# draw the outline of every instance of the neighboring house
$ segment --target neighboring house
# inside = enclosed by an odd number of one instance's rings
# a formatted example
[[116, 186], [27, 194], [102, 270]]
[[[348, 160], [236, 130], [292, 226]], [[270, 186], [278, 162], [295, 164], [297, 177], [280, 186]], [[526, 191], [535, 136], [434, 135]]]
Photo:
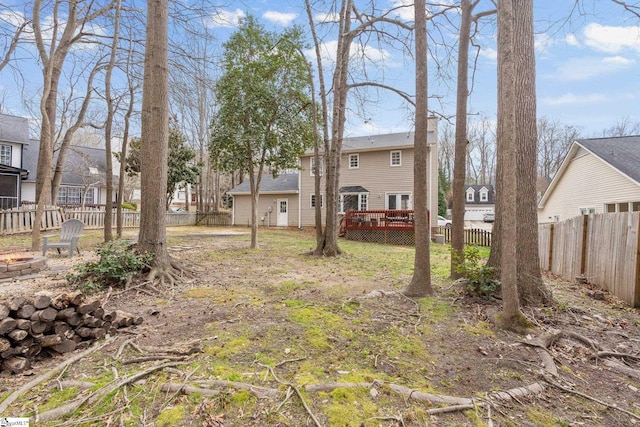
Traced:
[[[259, 225], [270, 226], [298, 226], [299, 173], [282, 173], [275, 178], [271, 175], [263, 175], [261, 179], [258, 206], [258, 215]], [[232, 218], [232, 224], [249, 226], [251, 222], [251, 199], [250, 184], [248, 180], [227, 192], [233, 197]]]
[[538, 204], [538, 223], [559, 222], [580, 215], [594, 213], [640, 211], [640, 136], [583, 139], [575, 140], [559, 169]]
[[[79, 146], [70, 146], [68, 151], [61, 183], [55, 203], [61, 205], [69, 204], [78, 205], [106, 204], [106, 198], [106, 157], [104, 149]], [[40, 140], [31, 140], [29, 145], [24, 148], [24, 167], [30, 171], [28, 177], [23, 184], [22, 201], [35, 203], [36, 173]], [[116, 192], [118, 181], [118, 177], [115, 173], [113, 177], [114, 195], [114, 202], [116, 199]], [[114, 159], [113, 167], [116, 171], [119, 163]]]
[[[403, 132], [391, 134], [344, 138], [341, 159], [338, 208], [340, 216], [349, 210], [382, 210], [413, 209], [414, 191], [413, 184], [414, 132]], [[321, 203], [324, 224], [325, 182], [322, 163], [320, 168], [322, 193], [316, 196], [313, 170], [314, 160], [313, 152], [309, 151], [299, 159], [301, 170], [296, 173], [285, 174], [275, 179], [267, 175], [263, 177], [260, 193], [259, 219], [264, 218], [264, 225], [283, 225], [303, 227], [315, 227], [315, 203]], [[430, 118], [427, 142], [429, 148], [428, 179], [428, 204], [431, 215], [430, 224], [437, 224], [438, 190], [437, 139], [437, 118]], [[248, 224], [250, 219], [250, 193], [246, 182], [228, 192], [233, 196], [234, 224], [242, 225]], [[298, 178], [294, 186], [294, 177]]]
[[494, 213], [495, 207], [495, 198], [494, 187], [491, 185], [467, 185], [465, 189], [465, 210], [464, 221], [483, 221], [484, 215]]
[[8, 209], [20, 206], [22, 198], [22, 188], [23, 180], [27, 178], [28, 172], [23, 165], [23, 150], [24, 146], [29, 144], [29, 126], [28, 119], [4, 114], [0, 114], [0, 209]]

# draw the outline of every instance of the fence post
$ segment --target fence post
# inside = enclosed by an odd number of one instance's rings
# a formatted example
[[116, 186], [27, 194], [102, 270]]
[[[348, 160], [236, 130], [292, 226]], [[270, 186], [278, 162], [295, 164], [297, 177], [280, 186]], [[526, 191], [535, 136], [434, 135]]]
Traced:
[[555, 224], [551, 223], [550, 225], [549, 238], [548, 262], [548, 270], [549, 272], [553, 272], [553, 263], [554, 241], [554, 234]]
[[581, 252], [580, 271], [580, 275], [584, 275], [586, 271], [587, 246], [587, 234], [589, 219], [589, 215], [583, 215], [582, 230], [582, 243]]
[[635, 283], [634, 289], [633, 306], [636, 307], [640, 307], [640, 214], [638, 214], [638, 227], [637, 231], [636, 252], [636, 263], [634, 283]]

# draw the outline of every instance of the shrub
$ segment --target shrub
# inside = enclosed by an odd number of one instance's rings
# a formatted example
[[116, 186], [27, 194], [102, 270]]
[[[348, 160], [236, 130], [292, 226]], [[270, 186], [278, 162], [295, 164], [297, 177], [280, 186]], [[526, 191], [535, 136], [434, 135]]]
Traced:
[[68, 283], [79, 288], [85, 292], [95, 291], [110, 286], [121, 287], [125, 285], [136, 273], [140, 273], [148, 270], [148, 265], [152, 261], [153, 255], [148, 253], [140, 254], [134, 252], [129, 243], [121, 240], [116, 240], [106, 243], [95, 251], [101, 258], [97, 261], [87, 263], [74, 267], [75, 272], [70, 273], [65, 277]]
[[[456, 272], [462, 275], [466, 280], [464, 286], [466, 292], [470, 294], [487, 298], [496, 292], [500, 287], [500, 281], [494, 278], [494, 269], [485, 265], [481, 259], [478, 247], [474, 245], [466, 245], [463, 251], [462, 260], [456, 261]], [[451, 255], [455, 257], [455, 252]]]
[[137, 206], [135, 203], [129, 202], [125, 202], [123, 203], [122, 204], [122, 208], [128, 210], [136, 211], [137, 210]]

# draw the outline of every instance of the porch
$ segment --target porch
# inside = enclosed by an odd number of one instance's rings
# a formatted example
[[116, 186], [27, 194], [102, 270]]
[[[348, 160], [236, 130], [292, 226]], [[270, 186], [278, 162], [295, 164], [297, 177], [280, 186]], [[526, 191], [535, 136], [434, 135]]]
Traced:
[[414, 210], [379, 210], [359, 211], [351, 210], [346, 212], [340, 223], [339, 236], [352, 240], [389, 244], [406, 245], [415, 245], [414, 222]]

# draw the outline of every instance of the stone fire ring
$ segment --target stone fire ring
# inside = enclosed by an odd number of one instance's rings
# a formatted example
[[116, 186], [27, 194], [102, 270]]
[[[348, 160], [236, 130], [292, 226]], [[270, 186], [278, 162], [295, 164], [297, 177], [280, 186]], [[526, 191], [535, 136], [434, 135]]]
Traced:
[[2, 258], [0, 255], [0, 280], [38, 273], [40, 271], [46, 268], [46, 258], [41, 256], [21, 256], [14, 258]]

